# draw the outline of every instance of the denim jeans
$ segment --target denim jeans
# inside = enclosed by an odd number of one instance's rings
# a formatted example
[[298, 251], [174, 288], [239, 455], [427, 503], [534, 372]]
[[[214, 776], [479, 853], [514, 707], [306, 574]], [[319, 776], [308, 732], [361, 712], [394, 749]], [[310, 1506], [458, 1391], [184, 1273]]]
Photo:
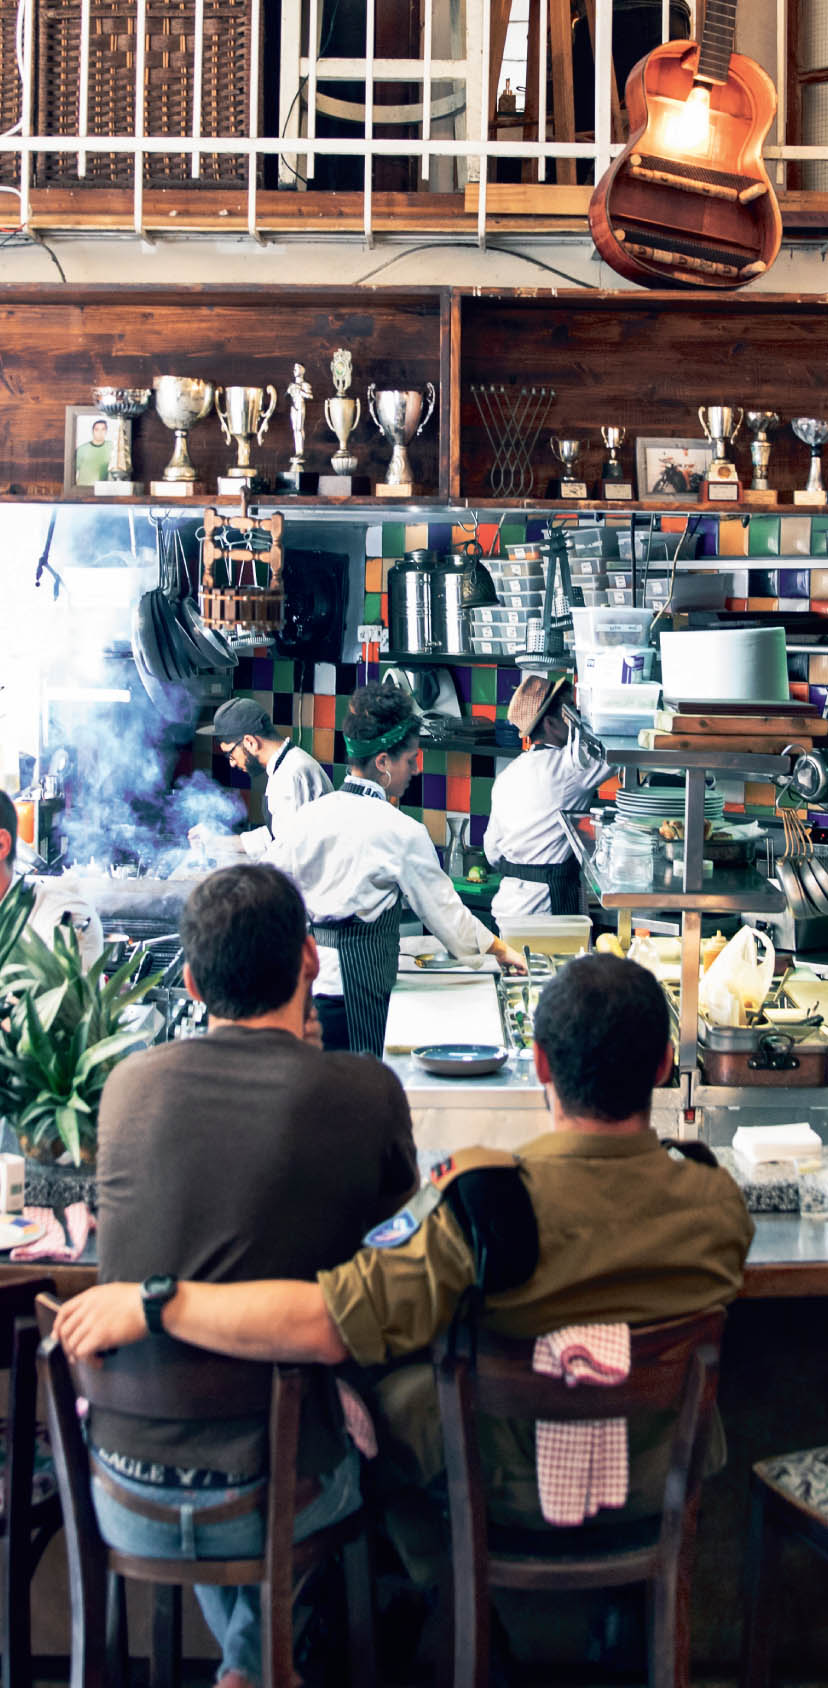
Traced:
[[[143, 1517], [125, 1508], [92, 1475], [92, 1495], [101, 1535], [109, 1545], [136, 1555], [150, 1557], [222, 1559], [258, 1558], [264, 1552], [264, 1515], [258, 1508], [223, 1522], [200, 1524], [199, 1510], [216, 1506], [221, 1499], [248, 1494], [255, 1484], [242, 1485], [227, 1491], [213, 1489], [187, 1490], [176, 1487], [157, 1487], [122, 1477], [109, 1468], [108, 1476], [128, 1493], [178, 1510], [178, 1518], [167, 1522]], [[220, 1674], [233, 1669], [242, 1672], [254, 1685], [261, 1682], [261, 1636], [259, 1584], [225, 1587], [206, 1584], [194, 1588], [205, 1619], [221, 1650]], [[354, 1512], [361, 1503], [359, 1454], [351, 1446], [342, 1461], [331, 1473], [321, 1477], [322, 1492], [295, 1517], [294, 1541], [298, 1541]]]

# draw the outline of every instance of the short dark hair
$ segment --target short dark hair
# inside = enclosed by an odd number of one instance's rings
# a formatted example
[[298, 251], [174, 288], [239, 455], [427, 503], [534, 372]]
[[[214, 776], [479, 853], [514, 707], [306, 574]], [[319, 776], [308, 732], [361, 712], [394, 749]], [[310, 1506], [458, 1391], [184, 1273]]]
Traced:
[[569, 961], [544, 988], [535, 1014], [534, 1037], [548, 1059], [553, 1087], [566, 1113], [615, 1123], [649, 1108], [655, 1079], [670, 1037], [669, 1014], [663, 990], [651, 972], [634, 962], [610, 955], [591, 954]]
[[14, 861], [16, 852], [18, 829], [17, 811], [11, 799], [7, 793], [0, 789], [0, 828], [9, 831], [11, 838], [11, 850], [7, 860], [10, 866]]
[[179, 927], [185, 956], [210, 1015], [231, 1020], [258, 1017], [281, 1007], [293, 996], [299, 978], [302, 949], [307, 929], [305, 907], [293, 882], [277, 869], [266, 864], [248, 864], [219, 869], [200, 882], [189, 895], [180, 918]]
[[[387, 753], [396, 757], [410, 746], [410, 741], [419, 737], [420, 723], [412, 698], [395, 686], [371, 681], [365, 686], [354, 691], [350, 698], [342, 730], [345, 737], [358, 743], [369, 743], [379, 739], [392, 728], [410, 723], [410, 734], [393, 745]], [[364, 765], [372, 757], [364, 755], [356, 765]]]

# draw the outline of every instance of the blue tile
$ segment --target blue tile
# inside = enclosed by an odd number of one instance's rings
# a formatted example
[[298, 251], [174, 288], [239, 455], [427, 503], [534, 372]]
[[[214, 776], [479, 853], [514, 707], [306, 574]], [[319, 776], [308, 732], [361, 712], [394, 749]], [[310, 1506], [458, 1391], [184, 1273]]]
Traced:
[[810, 598], [810, 574], [807, 570], [781, 569], [778, 571], [779, 581], [779, 596], [794, 598]]
[[252, 689], [259, 690], [269, 690], [273, 688], [274, 682], [274, 666], [272, 657], [264, 656], [258, 656], [253, 659], [252, 667], [253, 671]]
[[452, 535], [453, 531], [451, 524], [436, 522], [428, 522], [428, 548], [441, 552], [447, 552], [453, 549]]
[[702, 516], [697, 531], [697, 556], [717, 556], [719, 552], [718, 529], [718, 516]]
[[435, 810], [446, 809], [446, 774], [424, 773], [422, 777], [422, 807]]
[[509, 703], [521, 680], [520, 671], [513, 669], [499, 668], [497, 675], [497, 683], [496, 702], [500, 704]]
[[453, 675], [459, 696], [464, 703], [471, 703], [471, 683], [472, 669], [466, 665], [453, 668]]
[[488, 824], [489, 816], [471, 815], [469, 826], [469, 845], [474, 848], [482, 848], [484, 835]]

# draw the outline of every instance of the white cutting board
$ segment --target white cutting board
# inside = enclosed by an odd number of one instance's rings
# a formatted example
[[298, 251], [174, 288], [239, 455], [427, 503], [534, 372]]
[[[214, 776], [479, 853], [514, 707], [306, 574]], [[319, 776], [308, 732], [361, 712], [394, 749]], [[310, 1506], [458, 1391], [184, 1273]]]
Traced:
[[503, 1029], [494, 980], [491, 976], [471, 975], [442, 975], [429, 978], [400, 976], [391, 996], [386, 1031], [386, 1048], [388, 1052], [406, 1053], [416, 1047], [429, 1044], [467, 1043], [503, 1045]]

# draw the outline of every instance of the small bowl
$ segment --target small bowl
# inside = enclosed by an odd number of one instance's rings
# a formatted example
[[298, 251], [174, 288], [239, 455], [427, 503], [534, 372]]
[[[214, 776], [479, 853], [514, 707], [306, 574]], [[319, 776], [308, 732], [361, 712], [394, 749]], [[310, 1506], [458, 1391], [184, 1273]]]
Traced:
[[499, 1071], [509, 1058], [509, 1050], [502, 1046], [467, 1044], [455, 1044], [422, 1046], [413, 1050], [412, 1054], [428, 1072], [438, 1076], [459, 1077], [483, 1076]]

